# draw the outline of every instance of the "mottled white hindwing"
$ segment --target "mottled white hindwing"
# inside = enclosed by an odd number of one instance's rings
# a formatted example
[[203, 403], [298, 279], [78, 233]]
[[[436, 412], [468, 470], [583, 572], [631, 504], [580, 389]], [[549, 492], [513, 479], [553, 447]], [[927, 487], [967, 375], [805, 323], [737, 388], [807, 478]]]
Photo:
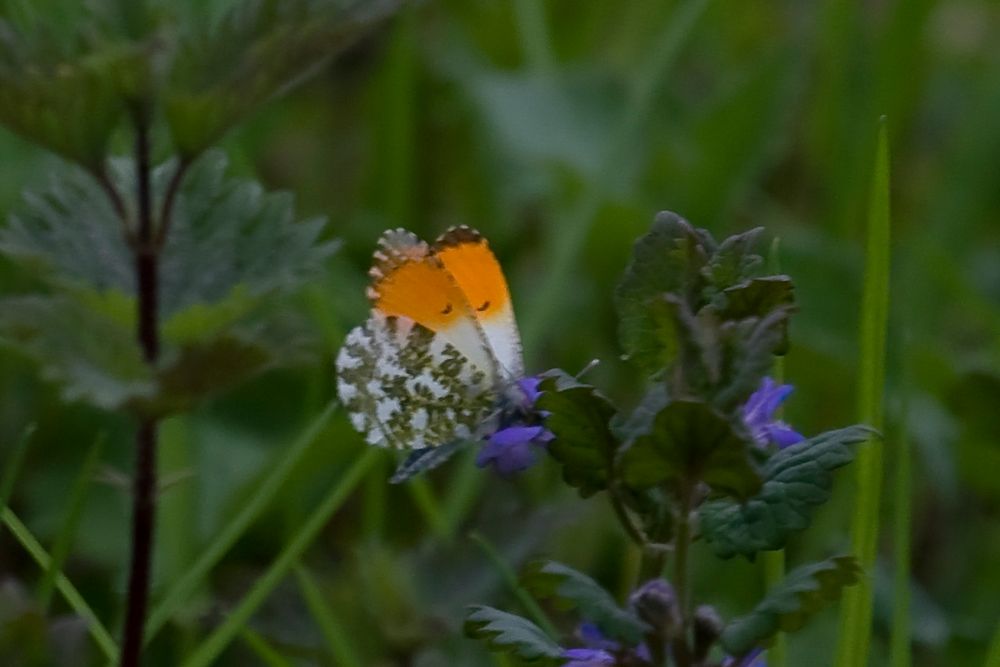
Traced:
[[338, 392], [355, 428], [364, 435], [369, 444], [407, 449], [417, 449], [436, 446], [464, 438], [478, 437], [481, 426], [493, 410], [497, 397], [491, 378], [452, 345], [426, 328], [405, 317], [386, 316], [373, 310], [367, 322], [351, 331], [339, 353], [336, 362]]

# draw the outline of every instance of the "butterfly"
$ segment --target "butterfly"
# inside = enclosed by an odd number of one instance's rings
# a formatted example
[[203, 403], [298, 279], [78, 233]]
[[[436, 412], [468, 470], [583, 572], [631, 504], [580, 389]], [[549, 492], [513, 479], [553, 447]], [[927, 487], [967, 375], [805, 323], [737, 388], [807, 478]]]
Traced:
[[404, 229], [388, 230], [379, 239], [369, 274], [372, 281], [366, 292], [372, 308], [366, 322], [350, 331], [336, 359], [337, 390], [353, 426], [372, 445], [422, 452], [482, 437], [502, 424], [509, 407], [524, 401], [517, 384], [524, 372], [521, 343], [506, 279], [485, 237], [467, 226], [452, 227], [430, 245]]

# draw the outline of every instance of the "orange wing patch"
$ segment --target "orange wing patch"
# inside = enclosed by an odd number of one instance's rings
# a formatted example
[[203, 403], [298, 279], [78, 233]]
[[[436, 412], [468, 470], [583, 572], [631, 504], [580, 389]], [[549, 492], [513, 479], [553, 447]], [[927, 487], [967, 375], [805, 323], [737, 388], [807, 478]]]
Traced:
[[375, 308], [388, 316], [405, 316], [433, 331], [450, 328], [460, 318], [469, 316], [464, 295], [447, 273], [433, 257], [402, 263], [371, 285]]
[[479, 320], [488, 320], [505, 312], [509, 306], [510, 296], [507, 284], [499, 264], [489, 247], [488, 242], [477, 232], [467, 227], [457, 227], [450, 230], [440, 237], [434, 247], [434, 256], [438, 258], [464, 293], [470, 305]]

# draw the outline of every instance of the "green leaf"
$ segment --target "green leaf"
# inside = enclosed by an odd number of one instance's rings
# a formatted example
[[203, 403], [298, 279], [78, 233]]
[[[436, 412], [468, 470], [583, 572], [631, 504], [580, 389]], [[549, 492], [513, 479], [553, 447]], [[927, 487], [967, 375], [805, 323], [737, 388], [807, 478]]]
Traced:
[[756, 278], [725, 288], [722, 293], [725, 298], [725, 305], [721, 312], [722, 317], [726, 319], [742, 319], [750, 317], [764, 318], [776, 309], [794, 304], [794, 286], [789, 276], [775, 275]]
[[761, 481], [750, 453], [751, 443], [734, 429], [733, 423], [706, 403], [690, 400], [676, 400], [669, 403], [655, 415], [647, 433], [637, 435], [621, 454], [623, 480], [632, 487], [643, 488], [668, 482], [701, 480], [707, 483], [716, 491], [742, 498], [754, 494], [760, 487]]
[[136, 342], [134, 332], [113, 319], [81, 304], [79, 300], [67, 296], [7, 298], [0, 303], [0, 341], [18, 348], [40, 364], [43, 377], [60, 385], [63, 399], [70, 402], [81, 400], [106, 410], [119, 410], [154, 398], [156, 391], [156, 384]]
[[752, 317], [740, 320], [721, 322], [717, 335], [718, 349], [712, 351], [720, 356], [715, 362], [719, 364], [718, 376], [721, 382], [714, 390], [713, 404], [726, 414], [739, 408], [759, 386], [762, 378], [770, 373], [774, 362], [773, 355], [780, 351], [786, 338], [787, 324], [792, 311], [786, 307], [780, 307], [761, 318]]
[[554, 599], [562, 609], [572, 610], [581, 618], [594, 623], [606, 637], [632, 645], [638, 644], [651, 629], [632, 612], [620, 608], [613, 597], [592, 578], [565, 565], [554, 561], [538, 561], [530, 564], [522, 577], [523, 585], [537, 597]]
[[721, 635], [721, 642], [726, 651], [735, 656], [743, 656], [756, 647], [764, 645], [778, 631], [790, 632], [798, 630], [815, 614], [840, 597], [843, 588], [857, 582], [862, 574], [856, 558], [849, 556], [839, 556], [821, 562], [800, 567], [793, 571], [748, 614], [729, 623]]
[[287, 91], [316, 72], [332, 57], [355, 42], [378, 20], [392, 12], [399, 3], [391, 0], [346, 3], [336, 0], [256, 0], [232, 4], [229, 12], [217, 20], [189, 26], [183, 34], [164, 95], [166, 120], [178, 152], [187, 159], [195, 156], [220, 139], [223, 134], [256, 108]]
[[537, 409], [549, 413], [545, 420], [545, 427], [556, 437], [548, 444], [548, 451], [562, 466], [563, 477], [567, 484], [578, 489], [581, 496], [587, 497], [607, 487], [615, 454], [619, 445], [610, 428], [610, 421], [615, 412], [613, 405], [591, 386], [549, 376], [542, 380], [538, 388], [542, 393], [536, 403]]
[[704, 276], [716, 290], [722, 290], [748, 279], [755, 275], [763, 264], [763, 258], [752, 251], [764, 230], [763, 227], [757, 227], [746, 232], [729, 237], [720, 244], [703, 271]]
[[648, 374], [653, 374], [669, 364], [676, 349], [675, 333], [668, 310], [662, 305], [663, 295], [669, 292], [688, 303], [695, 301], [695, 297], [701, 293], [705, 280], [702, 271], [709, 259], [714, 244], [708, 236], [693, 228], [689, 223], [673, 213], [664, 211], [658, 214], [650, 231], [635, 242], [631, 261], [616, 291], [615, 299], [619, 317], [619, 334], [625, 354]]
[[36, 20], [34, 29], [0, 20], [0, 123], [19, 135], [85, 167], [93, 173], [101, 172], [110, 136], [124, 113], [125, 106], [120, 87], [121, 78], [136, 66], [138, 60], [128, 46], [95, 40], [89, 43], [75, 35], [75, 39], [64, 39]]
[[562, 649], [536, 625], [525, 618], [482, 605], [475, 605], [470, 607], [464, 625], [465, 636], [486, 642], [490, 649], [495, 652], [509, 653], [528, 661], [544, 661], [550, 663], [561, 656]]
[[821, 434], [772, 454], [764, 466], [764, 483], [760, 493], [741, 503], [728, 499], [709, 500], [702, 505], [699, 511], [701, 533], [717, 556], [727, 558], [740, 554], [752, 559], [758, 551], [781, 549], [791, 535], [804, 529], [810, 524], [813, 509], [828, 500], [832, 484], [832, 471], [852, 461], [854, 454], [852, 446], [870, 439], [874, 432], [868, 427], [857, 425]]

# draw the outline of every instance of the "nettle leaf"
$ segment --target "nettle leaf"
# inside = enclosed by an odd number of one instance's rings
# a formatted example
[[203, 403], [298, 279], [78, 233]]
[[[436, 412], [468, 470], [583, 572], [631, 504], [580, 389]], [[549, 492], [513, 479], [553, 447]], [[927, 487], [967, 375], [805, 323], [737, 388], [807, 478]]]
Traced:
[[651, 629], [632, 612], [619, 607], [614, 598], [592, 578], [563, 564], [552, 561], [539, 561], [530, 564], [522, 577], [522, 584], [536, 596], [545, 599], [554, 599], [560, 608], [572, 610], [581, 618], [594, 623], [606, 638], [620, 641], [628, 645], [637, 645]]
[[752, 446], [744, 434], [737, 433], [732, 422], [708, 404], [692, 400], [676, 400], [669, 403], [655, 415], [646, 434], [637, 435], [621, 453], [620, 463], [624, 481], [632, 487], [642, 488], [680, 480], [702, 480], [718, 492], [744, 498], [756, 493], [762, 482], [750, 452]]
[[673, 213], [664, 211], [658, 214], [650, 231], [635, 242], [631, 261], [614, 297], [618, 311], [620, 340], [627, 356], [646, 372], [652, 374], [662, 369], [669, 363], [676, 348], [675, 330], [668, 308], [663, 305], [663, 295], [670, 292], [686, 302], [693, 301], [702, 291], [705, 280], [702, 272], [714, 248], [714, 241], [701, 230], [696, 230], [686, 221]]
[[77, 35], [71, 40], [50, 29], [51, 16], [41, 21], [38, 16], [31, 26], [13, 25], [7, 20], [0, 21], [0, 123], [22, 136], [96, 173], [101, 170], [109, 139], [125, 110], [119, 82], [138, 64], [135, 55], [126, 46], [102, 41], [87, 43]]
[[182, 37], [164, 95], [166, 119], [178, 152], [185, 157], [197, 156], [249, 113], [271, 99], [281, 95], [314, 73], [332, 57], [352, 44], [369, 30], [374, 23], [391, 13], [400, 3], [395, 0], [380, 0], [376, 2], [345, 2], [338, 0], [255, 0], [232, 4], [228, 12], [214, 21], [190, 24]]
[[843, 588], [857, 582], [861, 575], [861, 570], [854, 556], [838, 556], [825, 561], [804, 566], [793, 571], [748, 614], [729, 623], [722, 633], [720, 641], [726, 651], [735, 656], [745, 655], [755, 648], [767, 644], [778, 631], [791, 632], [799, 630], [811, 617], [840, 597]]
[[759, 493], [743, 502], [726, 499], [709, 500], [699, 508], [700, 531], [716, 555], [726, 559], [738, 554], [751, 559], [761, 550], [774, 550], [783, 548], [790, 536], [806, 528], [810, 523], [813, 509], [829, 500], [833, 471], [851, 462], [854, 456], [853, 446], [872, 438], [876, 431], [868, 427], [857, 425], [824, 433], [776, 452], [767, 461], [763, 469], [764, 483]]
[[134, 330], [114, 317], [87, 306], [67, 295], [51, 297], [14, 297], [0, 301], [0, 341], [16, 348], [33, 358], [40, 364], [43, 377], [60, 385], [63, 398], [71, 402], [81, 400], [104, 409], [113, 410], [135, 406], [154, 397], [156, 393], [156, 384], [136, 342]]
[[592, 386], [578, 383], [566, 376], [559, 378], [544, 375], [538, 389], [542, 392], [536, 403], [537, 409], [549, 413], [545, 420], [545, 427], [556, 436], [548, 445], [548, 453], [562, 465], [563, 477], [567, 484], [578, 489], [581, 496], [587, 497], [607, 487], [615, 454], [619, 444], [610, 429], [610, 421], [615, 412], [613, 405]]
[[467, 637], [484, 641], [495, 652], [509, 653], [528, 661], [541, 661], [550, 664], [561, 656], [563, 650], [536, 625], [525, 618], [486, 606], [476, 605], [470, 607], [464, 625], [464, 631]]
[[[135, 295], [132, 252], [123, 238], [123, 228], [103, 191], [85, 171], [65, 164], [47, 189], [25, 195], [25, 205], [0, 232], [0, 250], [23, 265], [41, 269], [58, 294], [54, 297], [39, 297], [4, 312], [0, 334], [43, 364], [45, 376], [64, 385], [64, 395], [108, 409], [126, 408], [146, 414], [166, 414], [186, 408], [267, 368], [305, 361], [311, 340], [277, 299], [316, 275], [337, 245], [322, 239], [323, 220], [296, 221], [290, 196], [265, 192], [254, 182], [226, 177], [227, 158], [220, 152], [210, 152], [192, 166], [174, 204], [174, 223], [161, 254], [159, 298], [162, 352], [155, 369], [145, 370], [135, 342]], [[132, 160], [114, 160], [109, 174], [124, 192], [132, 181]], [[153, 171], [154, 193], [161, 199], [176, 166], [169, 163]]]
[[[295, 217], [293, 198], [289, 193], [266, 193], [257, 182], [227, 177], [228, 159], [222, 151], [210, 151], [193, 164], [182, 185], [175, 206], [175, 219], [163, 253], [161, 309], [167, 317], [198, 304], [221, 302], [232, 297], [235, 289], [245, 290], [245, 295], [263, 299], [298, 287], [316, 275], [325, 261], [337, 248], [337, 243], [321, 240], [325, 222], [321, 217], [298, 222]], [[157, 182], [163, 186], [175, 167], [169, 162], [156, 170]], [[129, 163], [118, 163], [118, 168], [127, 174]]]

